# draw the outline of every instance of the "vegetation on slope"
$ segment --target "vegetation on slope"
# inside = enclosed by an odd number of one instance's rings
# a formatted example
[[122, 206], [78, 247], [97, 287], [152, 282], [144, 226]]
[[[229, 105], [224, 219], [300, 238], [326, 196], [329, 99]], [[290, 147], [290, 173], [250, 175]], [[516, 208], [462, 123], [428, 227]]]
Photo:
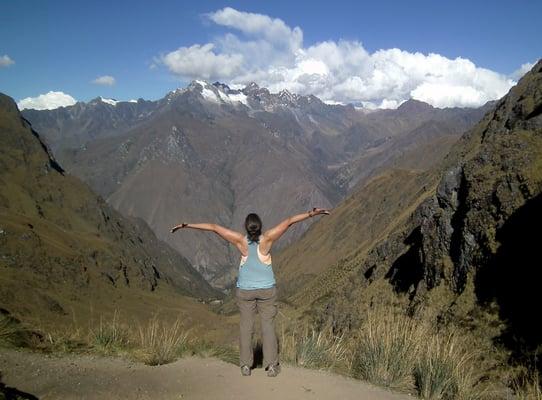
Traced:
[[[512, 387], [526, 366], [540, 370], [539, 354], [542, 343], [542, 334], [533, 321], [539, 301], [540, 270], [535, 268], [537, 256], [536, 233], [539, 227], [542, 193], [542, 60], [488, 113], [480, 123], [462, 137], [436, 172], [426, 175], [426, 188], [408, 204], [396, 202], [386, 213], [402, 216], [388, 221], [384, 218], [367, 224], [359, 222], [362, 218], [339, 209], [341, 217], [317, 223], [299, 243], [333, 242], [333, 233], [345, 225], [374, 232], [376, 226], [384, 233], [368, 245], [358, 236], [358, 246], [351, 244], [345, 248], [345, 258], [336, 262], [321, 262], [316, 258], [297, 273], [301, 279], [312, 267], [321, 272], [317, 278], [307, 279], [293, 291], [287, 291], [288, 301], [297, 306], [300, 313], [318, 326], [330, 325], [336, 333], [351, 332], [364, 324], [364, 311], [369, 306], [381, 303], [394, 304], [409, 315], [434, 324], [441, 330], [457, 330], [471, 337], [476, 347], [487, 349], [483, 357], [484, 378], [497, 386]], [[353, 209], [366, 207], [361, 200], [368, 198], [370, 185], [366, 186], [348, 200]], [[382, 202], [386, 192], [377, 190], [370, 193]], [[304, 249], [296, 249], [297, 244], [284, 254], [304, 253]], [[416, 190], [411, 185], [399, 186], [399, 190]], [[283, 270], [294, 269], [302, 264], [285, 265]], [[505, 388], [493, 397], [507, 395]]]

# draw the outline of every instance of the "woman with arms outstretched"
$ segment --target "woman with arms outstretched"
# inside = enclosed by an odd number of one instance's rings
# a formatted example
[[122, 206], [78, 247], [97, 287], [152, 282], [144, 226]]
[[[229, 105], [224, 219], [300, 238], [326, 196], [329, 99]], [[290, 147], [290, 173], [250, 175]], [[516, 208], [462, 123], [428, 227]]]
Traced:
[[278, 347], [274, 324], [274, 320], [277, 313], [277, 293], [270, 251], [272, 246], [293, 224], [318, 215], [330, 214], [328, 210], [313, 207], [311, 211], [293, 216], [286, 219], [274, 227], [262, 233], [262, 222], [257, 214], [251, 213], [245, 218], [245, 225], [246, 235], [215, 224], [203, 223], [184, 223], [177, 225], [171, 229], [172, 233], [180, 229], [191, 228], [214, 232], [235, 246], [241, 254], [241, 258], [236, 290], [236, 297], [240, 312], [240, 357], [241, 373], [245, 376], [250, 376], [253, 360], [252, 338], [256, 311], [260, 314], [263, 346], [263, 365], [267, 371], [267, 375], [271, 377], [277, 376], [280, 371], [278, 356]]

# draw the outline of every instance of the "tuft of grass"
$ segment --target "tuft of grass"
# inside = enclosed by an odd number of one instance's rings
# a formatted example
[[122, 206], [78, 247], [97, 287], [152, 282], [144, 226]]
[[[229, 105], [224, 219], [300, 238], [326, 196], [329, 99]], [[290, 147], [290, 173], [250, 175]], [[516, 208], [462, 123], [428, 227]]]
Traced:
[[352, 375], [377, 385], [403, 391], [412, 391], [414, 388], [422, 399], [463, 400], [472, 400], [484, 398], [487, 394], [481, 385], [480, 367], [481, 353], [465, 334], [460, 335], [459, 331], [439, 332], [426, 321], [418, 320], [396, 311], [390, 306], [379, 306], [373, 309], [368, 310], [366, 319], [361, 326], [354, 344], [354, 358], [352, 362]]
[[217, 358], [225, 362], [236, 365], [239, 365], [239, 349], [233, 346], [223, 345], [216, 344], [208, 341], [201, 341], [193, 341], [188, 344], [187, 349], [190, 354], [193, 355], [204, 358]]
[[534, 370], [536, 371], [528, 373], [520, 378], [515, 380], [512, 386], [517, 400], [542, 400], [542, 389], [540, 383], [540, 377], [538, 371]]
[[312, 369], [317, 369], [334, 370], [338, 372], [346, 372], [349, 368], [349, 363], [348, 350], [343, 336], [334, 336], [329, 329], [320, 331], [306, 329], [299, 333], [295, 330], [289, 333], [282, 331], [281, 346], [281, 358], [284, 362]]
[[413, 385], [412, 369], [420, 351], [420, 347], [424, 344], [427, 330], [426, 326], [402, 314], [394, 313], [388, 310], [381, 308], [369, 310], [366, 318], [359, 330], [359, 336], [355, 344], [354, 357], [352, 364], [352, 372], [355, 377], [365, 380], [377, 385], [402, 390], [410, 390]]
[[46, 352], [50, 352], [71, 353], [83, 350], [89, 350], [88, 335], [83, 335], [80, 329], [71, 330], [58, 331], [50, 331], [43, 334], [41, 338], [35, 340], [31, 345], [32, 348]]
[[168, 325], [160, 320], [155, 316], [149, 320], [145, 326], [139, 326], [139, 344], [140, 351], [138, 356], [146, 365], [159, 365], [166, 364], [173, 361], [187, 350], [188, 338], [188, 331], [184, 330], [181, 323], [178, 319], [172, 324]]
[[27, 329], [24, 328], [18, 320], [12, 317], [8, 314], [0, 313], [0, 346], [5, 347], [22, 347], [27, 345], [29, 337], [29, 333]]
[[126, 348], [129, 344], [129, 329], [124, 325], [120, 323], [118, 314], [116, 311], [110, 321], [104, 321], [103, 317], [100, 317], [100, 321], [96, 330], [91, 330], [90, 338], [91, 337], [90, 343], [97, 349], [107, 353], [117, 352], [118, 351]]
[[446, 336], [434, 334], [428, 338], [427, 345], [419, 354], [414, 367], [414, 376], [419, 395], [422, 399], [480, 399], [484, 393], [476, 388], [478, 377], [474, 360], [477, 360], [478, 352], [469, 350], [464, 345], [457, 334], [453, 333]]

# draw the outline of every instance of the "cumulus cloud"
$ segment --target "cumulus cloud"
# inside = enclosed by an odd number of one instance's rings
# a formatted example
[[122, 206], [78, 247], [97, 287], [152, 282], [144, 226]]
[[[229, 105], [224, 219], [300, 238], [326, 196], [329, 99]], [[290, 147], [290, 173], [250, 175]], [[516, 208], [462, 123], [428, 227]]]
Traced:
[[[369, 54], [360, 41], [344, 40], [319, 42], [306, 47], [303, 43], [303, 33], [300, 27], [291, 28], [284, 21], [261, 14], [249, 13], [227, 7], [205, 15], [211, 22], [227, 28], [228, 32], [217, 37], [210, 43], [182, 47], [156, 59], [181, 79], [197, 79], [220, 80], [237, 88], [253, 81], [275, 92], [285, 89], [302, 94], [314, 94], [329, 104], [342, 103], [352, 103], [371, 108], [394, 108], [411, 98], [427, 102], [437, 107], [479, 106], [490, 100], [502, 97], [514, 85], [518, 75], [508, 76], [475, 65], [472, 61], [460, 57], [451, 59], [438, 54], [411, 53], [400, 49], [382, 49]], [[530, 64], [525, 64], [518, 71], [528, 69]]]
[[107, 75], [103, 75], [105, 76], [101, 76], [93, 80], [92, 83], [105, 86], [113, 86], [116, 82], [115, 78], [113, 76]]
[[210, 43], [202, 46], [196, 44], [189, 47], [182, 47], [161, 57], [160, 61], [170, 69], [174, 73], [182, 77], [210, 79], [217, 77], [224, 79], [229, 79], [234, 77], [241, 71], [240, 68], [243, 63], [243, 57], [239, 54], [217, 54], [213, 51], [214, 45]]
[[275, 45], [282, 46], [291, 51], [294, 51], [301, 47], [303, 40], [302, 30], [298, 27], [292, 28], [288, 27], [283, 21], [277, 18], [273, 19], [266, 15], [254, 13], [242, 12], [229, 7], [227, 7], [207, 15], [210, 20], [220, 25], [238, 30], [250, 37], [260, 37]]
[[76, 100], [71, 96], [67, 94], [60, 91], [51, 91], [45, 94], [42, 94], [36, 97], [28, 97], [21, 100], [17, 103], [20, 110], [27, 109], [45, 110], [49, 109], [53, 109], [61, 107], [68, 106], [75, 104]]
[[2, 55], [4, 56], [0, 56], [0, 67], [7, 67], [15, 63], [8, 55]]
[[529, 62], [521, 65], [521, 67], [519, 68], [511, 74], [511, 78], [515, 80], [518, 80], [524, 75], [528, 72], [534, 67], [535, 63], [529, 63]]

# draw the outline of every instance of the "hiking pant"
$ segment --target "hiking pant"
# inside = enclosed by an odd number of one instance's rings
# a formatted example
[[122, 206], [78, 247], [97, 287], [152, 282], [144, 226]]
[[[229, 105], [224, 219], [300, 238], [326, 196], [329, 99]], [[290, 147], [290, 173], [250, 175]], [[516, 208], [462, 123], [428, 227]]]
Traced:
[[252, 340], [254, 329], [254, 323], [256, 312], [260, 315], [263, 346], [263, 367], [266, 368], [270, 365], [274, 364], [278, 364], [278, 347], [276, 334], [274, 324], [274, 320], [277, 313], [277, 291], [276, 287], [265, 289], [258, 289], [250, 290], [236, 289], [236, 297], [240, 312], [240, 366], [246, 365], [252, 367], [254, 362], [253, 355]]

